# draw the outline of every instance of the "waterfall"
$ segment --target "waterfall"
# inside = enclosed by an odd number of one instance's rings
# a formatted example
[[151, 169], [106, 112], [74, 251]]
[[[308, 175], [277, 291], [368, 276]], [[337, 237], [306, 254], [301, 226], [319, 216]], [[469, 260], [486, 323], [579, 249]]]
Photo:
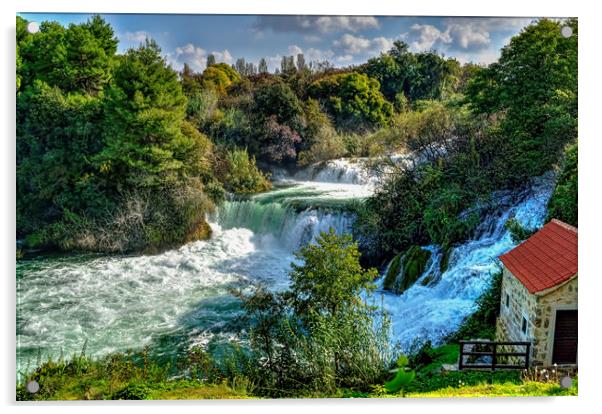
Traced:
[[428, 246], [422, 247], [433, 252], [425, 270], [413, 286], [398, 296], [382, 289], [382, 278], [378, 281], [379, 293], [383, 295], [384, 308], [391, 314], [394, 337], [407, 352], [418, 338], [421, 342], [429, 340], [438, 345], [444, 336], [455, 331], [464, 319], [475, 310], [475, 302], [488, 287], [493, 274], [500, 269], [498, 257], [515, 246], [505, 226], [506, 221], [513, 217], [527, 228], [540, 228], [544, 223], [547, 203], [553, 190], [553, 181], [548, 176], [534, 182], [530, 189], [518, 195], [498, 193], [494, 198], [498, 200], [498, 207], [486, 217], [476, 230], [473, 238], [453, 248], [447, 269], [442, 273], [438, 268], [443, 253], [438, 246]]
[[294, 175], [294, 179], [300, 181], [307, 181], [322, 182], [346, 184], [369, 185], [375, 182], [376, 177], [371, 174], [364, 164], [367, 160], [361, 159], [349, 160], [351, 159], [337, 159], [311, 165], [305, 169], [298, 172]]
[[274, 202], [265, 203], [253, 200], [242, 200], [240, 201], [226, 201], [218, 208], [217, 213], [212, 219], [224, 229], [243, 228], [250, 229], [255, 235], [274, 237], [291, 251], [298, 249], [299, 247], [312, 241], [322, 232], [327, 232], [332, 227], [337, 234], [350, 233], [353, 219], [351, 215], [344, 212], [323, 210], [310, 207], [302, 211], [298, 211], [292, 206]]

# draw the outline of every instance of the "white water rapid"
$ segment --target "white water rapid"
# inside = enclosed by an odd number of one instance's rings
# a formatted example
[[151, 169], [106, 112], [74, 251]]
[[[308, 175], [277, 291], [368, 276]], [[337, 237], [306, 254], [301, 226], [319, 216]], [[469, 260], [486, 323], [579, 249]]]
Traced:
[[[158, 354], [169, 356], [195, 345], [206, 345], [210, 339], [233, 339], [240, 328], [237, 324], [240, 309], [238, 301], [229, 293], [229, 289], [260, 283], [277, 290], [288, 286], [288, 274], [295, 250], [332, 226], [339, 233], [351, 231], [353, 216], [345, 210], [346, 203], [371, 195], [376, 181], [359, 163], [346, 160], [335, 160], [320, 166], [312, 166], [292, 176], [281, 173], [273, 191], [245, 198], [226, 201], [209, 220], [214, 233], [209, 240], [194, 242], [157, 255], [123, 256], [73, 255], [27, 259], [17, 262], [17, 371], [24, 371], [51, 356], [55, 358], [62, 354], [66, 357], [79, 352], [87, 340], [87, 354], [98, 356], [112, 352], [147, 347]], [[429, 286], [422, 286], [421, 281], [430, 275], [428, 269], [415, 285], [400, 296], [378, 291], [375, 296], [384, 295], [384, 305], [392, 316], [394, 338], [407, 348], [416, 337], [437, 341], [473, 310], [475, 300], [485, 289], [496, 266], [496, 257], [513, 246], [503, 224], [512, 214], [523, 224], [536, 227], [542, 224], [551, 188], [549, 183], [540, 184], [516, 202], [504, 200], [495, 214], [484, 222], [479, 237], [456, 248], [451, 256], [449, 268]], [[437, 247], [429, 246], [433, 253], [430, 266], [436, 274], [440, 257]]]

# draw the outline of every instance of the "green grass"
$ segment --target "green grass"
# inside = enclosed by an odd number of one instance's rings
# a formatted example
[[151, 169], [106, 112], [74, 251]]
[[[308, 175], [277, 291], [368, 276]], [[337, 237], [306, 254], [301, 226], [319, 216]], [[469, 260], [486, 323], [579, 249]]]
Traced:
[[563, 389], [560, 385], [551, 383], [529, 382], [525, 382], [520, 384], [509, 383], [499, 384], [480, 384], [471, 386], [453, 387], [448, 387], [436, 391], [409, 393], [405, 397], [414, 398], [438, 398], [461, 397], [506, 397], [529, 396], [576, 396], [578, 392], [577, 384], [568, 389]]
[[[187, 359], [176, 365], [164, 365], [152, 360], [144, 352], [135, 354], [113, 354], [100, 359], [93, 359], [85, 356], [75, 357], [69, 361], [47, 361], [34, 371], [25, 376], [16, 388], [18, 401], [29, 400], [105, 400], [128, 399], [164, 400], [231, 399], [261, 398], [254, 394], [255, 388], [251, 380], [238, 374], [226, 375], [215, 370], [208, 362], [207, 355], [203, 353], [191, 354]], [[577, 395], [577, 379], [571, 389], [563, 389], [556, 383], [524, 381], [519, 371], [445, 371], [441, 369], [444, 364], [456, 364], [460, 347], [454, 343], [434, 348], [425, 346], [410, 362], [416, 373], [416, 377], [405, 389], [405, 393], [388, 393], [383, 384], [375, 384], [370, 391], [361, 391], [340, 388], [331, 393], [293, 393], [290, 398], [390, 398], [411, 397], [416, 398], [445, 397], [549, 396]], [[24, 385], [33, 379], [41, 385], [37, 394], [28, 393]], [[174, 377], [174, 369], [186, 375]]]

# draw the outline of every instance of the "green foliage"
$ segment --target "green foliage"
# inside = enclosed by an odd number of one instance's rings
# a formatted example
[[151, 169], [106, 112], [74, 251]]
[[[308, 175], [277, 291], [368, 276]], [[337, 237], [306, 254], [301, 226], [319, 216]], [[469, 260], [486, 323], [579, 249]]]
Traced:
[[[52, 86], [57, 86], [66, 92], [79, 91], [94, 94], [100, 92], [110, 79], [112, 66], [117, 44], [112, 28], [100, 16], [94, 16], [85, 23], [77, 25], [71, 24], [67, 29], [55, 22], [42, 22], [38, 33], [19, 36], [19, 55], [22, 60], [21, 75], [22, 73], [21, 87], [23, 88], [33, 83], [35, 79], [42, 80]], [[27, 22], [21, 19], [19, 24], [23, 27]]]
[[208, 66], [203, 73], [201, 79], [202, 86], [206, 89], [211, 89], [222, 95], [226, 93], [227, 88], [234, 84], [236, 82], [240, 80], [240, 76], [237, 71], [227, 64], [225, 62]]
[[390, 290], [398, 294], [402, 293], [414, 284], [417, 279], [423, 274], [427, 263], [431, 256], [431, 252], [423, 249], [419, 246], [413, 245], [402, 254], [397, 254], [391, 263], [385, 277], [384, 285], [385, 289]]
[[407, 368], [409, 361], [405, 355], [401, 355], [397, 361], [397, 367], [396, 371], [395, 376], [392, 380], [385, 383], [385, 387], [389, 393], [398, 393], [401, 391], [405, 390], [414, 379], [416, 375], [414, 371]]
[[[54, 23], [42, 23], [43, 30], [32, 36], [20, 35], [22, 50], [28, 49], [26, 77], [17, 101], [17, 234], [26, 239], [29, 247], [55, 247], [99, 251], [156, 250], [194, 239], [208, 237], [210, 231], [204, 217], [213, 204], [203, 191], [204, 184], [214, 184], [210, 156], [212, 143], [192, 125], [184, 120], [186, 104], [176, 73], [167, 66], [156, 43], [148, 40], [144, 45], [108, 62], [105, 57], [115, 55], [116, 45], [112, 29], [98, 16], [85, 23], [65, 29]], [[37, 42], [46, 42], [48, 57], [34, 54]], [[65, 59], [58, 62], [51, 54], [58, 54]]]
[[223, 156], [224, 162], [224, 168], [222, 172], [224, 185], [225, 189], [234, 193], [254, 193], [271, 190], [271, 184], [264, 174], [257, 168], [254, 157], [248, 155], [247, 151], [243, 149], [235, 149], [229, 151], [228, 149]]
[[297, 315], [308, 315], [314, 313], [328, 312], [335, 317], [339, 309], [357, 305], [360, 293], [365, 289], [373, 288], [372, 281], [376, 279], [378, 275], [376, 269], [365, 270], [359, 262], [360, 254], [358, 245], [350, 235], [338, 236], [332, 228], [328, 233], [322, 233], [317, 239], [315, 244], [309, 244], [303, 247], [296, 253], [296, 257], [302, 264], [292, 264], [291, 279], [291, 288], [295, 295], [294, 305]]
[[370, 385], [383, 380], [391, 355], [388, 343], [389, 323], [385, 315], [365, 303], [360, 296], [361, 292], [370, 287], [377, 274], [375, 269], [365, 270], [360, 265], [357, 244], [353, 243], [350, 236], [338, 236], [332, 232], [321, 234], [314, 244], [301, 248], [297, 255], [299, 263], [293, 263], [291, 289], [278, 295], [259, 288], [252, 296], [240, 295], [253, 327], [250, 334], [253, 363], [242, 373], [254, 381], [259, 395], [276, 396], [306, 395], [313, 393], [334, 393], [340, 386], [363, 390], [369, 389]]
[[[94, 179], [96, 170], [89, 160], [100, 151], [103, 143], [96, 138], [101, 134], [100, 122], [102, 107], [98, 98], [75, 93], [66, 95], [57, 88], [52, 88], [40, 81], [36, 82], [19, 95], [17, 101], [17, 224], [18, 234], [25, 235], [38, 231], [49, 233], [51, 229], [41, 230], [60, 219], [66, 210], [98, 214], [112, 204]], [[43, 246], [47, 241], [40, 240]], [[46, 240], [51, 244], [52, 240]]]
[[111, 399], [116, 400], [143, 400], [147, 399], [151, 391], [148, 386], [141, 384], [129, 384], [124, 387], [113, 394]]
[[322, 102], [330, 114], [334, 117], [337, 127], [344, 129], [361, 129], [367, 127], [386, 126], [392, 115], [392, 106], [379, 91], [380, 85], [378, 81], [363, 74], [352, 72], [331, 75], [318, 80], [310, 86], [310, 94]]
[[[578, 31], [577, 20], [556, 21], [542, 19], [526, 28], [503, 48], [500, 59], [488, 68], [477, 72], [475, 77], [467, 86], [467, 100], [476, 112], [489, 114], [496, 113], [503, 114], [500, 126], [502, 132], [507, 138], [506, 144], [499, 149], [507, 166], [512, 169], [515, 181], [519, 181], [529, 176], [540, 175], [556, 163], [565, 144], [575, 139], [577, 134], [577, 53]], [[562, 37], [560, 27], [568, 24], [573, 30], [573, 35], [568, 38]]]
[[511, 218], [504, 224], [506, 229], [510, 232], [512, 240], [514, 243], [518, 244], [532, 236], [538, 229], [530, 229], [526, 228], [519, 223], [515, 218]]
[[385, 289], [390, 290], [394, 290], [399, 275], [402, 270], [401, 265], [403, 258], [403, 253], [397, 253], [391, 261], [388, 267], [385, 277], [383, 285]]
[[558, 177], [554, 191], [548, 205], [547, 221], [556, 218], [577, 228], [578, 222], [578, 143], [576, 143], [567, 147], [565, 151], [563, 166]]
[[445, 59], [434, 52], [413, 53], [409, 52], [408, 45], [400, 41], [396, 41], [392, 49], [378, 57], [370, 59], [367, 63], [362, 66], [362, 70], [369, 76], [379, 81], [382, 94], [390, 101], [395, 104], [397, 110], [403, 109], [406, 100], [414, 101], [422, 99], [440, 99], [449, 90], [455, 86], [457, 73], [460, 69], [457, 61], [450, 59]]
[[461, 217], [462, 210], [470, 203], [467, 202], [468, 194], [461, 188], [457, 185], [451, 185], [443, 189], [431, 199], [424, 212], [424, 223], [430, 239], [439, 244], [445, 248], [456, 242], [464, 240], [475, 227], [479, 219], [478, 215], [473, 214], [465, 217]]

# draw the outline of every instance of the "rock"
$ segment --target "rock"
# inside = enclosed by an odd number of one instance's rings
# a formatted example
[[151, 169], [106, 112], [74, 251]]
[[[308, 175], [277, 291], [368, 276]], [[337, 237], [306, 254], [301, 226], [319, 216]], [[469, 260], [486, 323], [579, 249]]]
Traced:
[[394, 291], [395, 284], [400, 271], [400, 266], [402, 257], [402, 253], [398, 253], [393, 259], [388, 267], [384, 282], [384, 288], [387, 290]]
[[431, 256], [431, 252], [423, 249], [419, 246], [413, 245], [403, 255], [400, 253], [392, 260], [386, 275], [384, 283], [384, 288], [398, 294], [402, 293], [414, 284], [418, 278], [422, 275], [425, 270], [427, 263]]

